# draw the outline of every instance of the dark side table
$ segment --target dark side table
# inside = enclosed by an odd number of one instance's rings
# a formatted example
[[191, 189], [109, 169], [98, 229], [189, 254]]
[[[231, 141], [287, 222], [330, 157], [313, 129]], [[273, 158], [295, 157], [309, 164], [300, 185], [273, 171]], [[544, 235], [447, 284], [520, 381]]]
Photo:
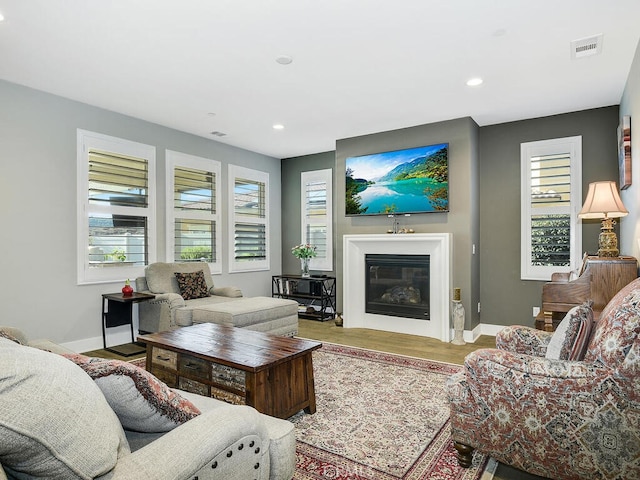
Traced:
[[[145, 347], [136, 345], [134, 340], [133, 321], [133, 304], [155, 299], [155, 295], [135, 292], [131, 295], [125, 296], [121, 293], [114, 293], [102, 294], [102, 323], [103, 345], [104, 349], [118, 354], [124, 356], [130, 356], [145, 352]], [[106, 342], [106, 329], [123, 325], [130, 325], [131, 331], [132, 345], [129, 344], [107, 347]]]

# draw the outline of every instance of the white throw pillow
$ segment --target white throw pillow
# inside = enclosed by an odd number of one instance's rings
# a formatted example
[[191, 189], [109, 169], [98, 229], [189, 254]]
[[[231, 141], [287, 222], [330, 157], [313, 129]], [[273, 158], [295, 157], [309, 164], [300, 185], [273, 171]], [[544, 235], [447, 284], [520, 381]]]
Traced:
[[589, 305], [585, 304], [575, 307], [570, 310], [558, 326], [552, 337], [550, 342], [547, 347], [546, 358], [550, 359], [569, 360], [582, 360], [585, 354], [593, 325], [593, 311]]

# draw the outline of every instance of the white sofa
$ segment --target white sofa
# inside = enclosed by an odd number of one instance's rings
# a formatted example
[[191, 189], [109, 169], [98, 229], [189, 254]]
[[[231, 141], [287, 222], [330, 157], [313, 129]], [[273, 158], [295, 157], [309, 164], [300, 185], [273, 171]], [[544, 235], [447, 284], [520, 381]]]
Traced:
[[[141, 332], [156, 332], [170, 330], [198, 323], [208, 322], [240, 327], [277, 335], [290, 336], [296, 335], [298, 330], [297, 301], [267, 297], [243, 297], [241, 290], [236, 287], [215, 287], [208, 263], [202, 262], [168, 263], [157, 262], [146, 267], [145, 276], [136, 278], [136, 291], [156, 295], [155, 300], [139, 303], [139, 328]], [[209, 296], [185, 300], [181, 294], [175, 273], [192, 273], [202, 271], [207, 285]]]
[[107, 398], [107, 392], [80, 367], [61, 355], [69, 351], [49, 341], [30, 342], [18, 329], [0, 326], [0, 454], [0, 480], [18, 478], [143, 480], [174, 479], [178, 480], [207, 479], [233, 480], [256, 479], [291, 480], [295, 469], [295, 436], [293, 426], [290, 422], [261, 414], [251, 407], [231, 405], [211, 398], [174, 390], [200, 410], [200, 414], [165, 433], [148, 433], [125, 430]]

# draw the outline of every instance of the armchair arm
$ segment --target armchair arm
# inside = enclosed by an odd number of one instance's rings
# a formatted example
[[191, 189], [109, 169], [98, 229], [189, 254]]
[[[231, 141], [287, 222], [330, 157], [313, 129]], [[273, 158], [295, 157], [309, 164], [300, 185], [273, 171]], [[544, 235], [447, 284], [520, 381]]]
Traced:
[[224, 480], [253, 478], [268, 479], [270, 469], [268, 433], [259, 413], [249, 407], [230, 405], [214, 411], [206, 412], [176, 428], [158, 439], [129, 455], [120, 458], [116, 466], [104, 479], [117, 480], [127, 480], [133, 478], [144, 480], [155, 480], [161, 478], [181, 479], [188, 480], [195, 478]]
[[[613, 373], [611, 370], [588, 363], [573, 361], [547, 359], [543, 357], [539, 357], [496, 349], [481, 349], [469, 354], [465, 359], [465, 369], [479, 376], [492, 377], [494, 382], [499, 377], [506, 375], [512, 378], [516, 376], [526, 376], [526, 386], [528, 390], [544, 384], [546, 389], [556, 381], [574, 381], [578, 384], [584, 384], [587, 379], [590, 384]], [[492, 384], [487, 384], [482, 386], [490, 389]]]
[[554, 333], [540, 330], [529, 327], [521, 326], [516, 325], [505, 327], [496, 334], [496, 347], [501, 350], [530, 355], [538, 357], [544, 357], [546, 353], [547, 347]]
[[175, 317], [174, 310], [179, 309], [185, 306], [185, 301], [179, 294], [171, 293], [166, 293], [162, 294], [156, 294], [155, 299], [139, 303], [139, 320], [140, 330], [146, 332], [154, 332], [170, 330], [173, 326], [175, 329]]
[[221, 296], [233, 298], [238, 298], [244, 296], [240, 288], [233, 286], [229, 286], [227, 287], [211, 287], [210, 293], [213, 295]]

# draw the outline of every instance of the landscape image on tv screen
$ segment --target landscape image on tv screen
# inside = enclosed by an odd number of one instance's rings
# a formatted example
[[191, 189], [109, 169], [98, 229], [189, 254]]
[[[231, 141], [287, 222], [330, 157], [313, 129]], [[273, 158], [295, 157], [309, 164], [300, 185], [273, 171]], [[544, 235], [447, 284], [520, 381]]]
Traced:
[[346, 205], [345, 212], [347, 216], [441, 212], [448, 211], [449, 206], [448, 191], [448, 143], [346, 158]]

